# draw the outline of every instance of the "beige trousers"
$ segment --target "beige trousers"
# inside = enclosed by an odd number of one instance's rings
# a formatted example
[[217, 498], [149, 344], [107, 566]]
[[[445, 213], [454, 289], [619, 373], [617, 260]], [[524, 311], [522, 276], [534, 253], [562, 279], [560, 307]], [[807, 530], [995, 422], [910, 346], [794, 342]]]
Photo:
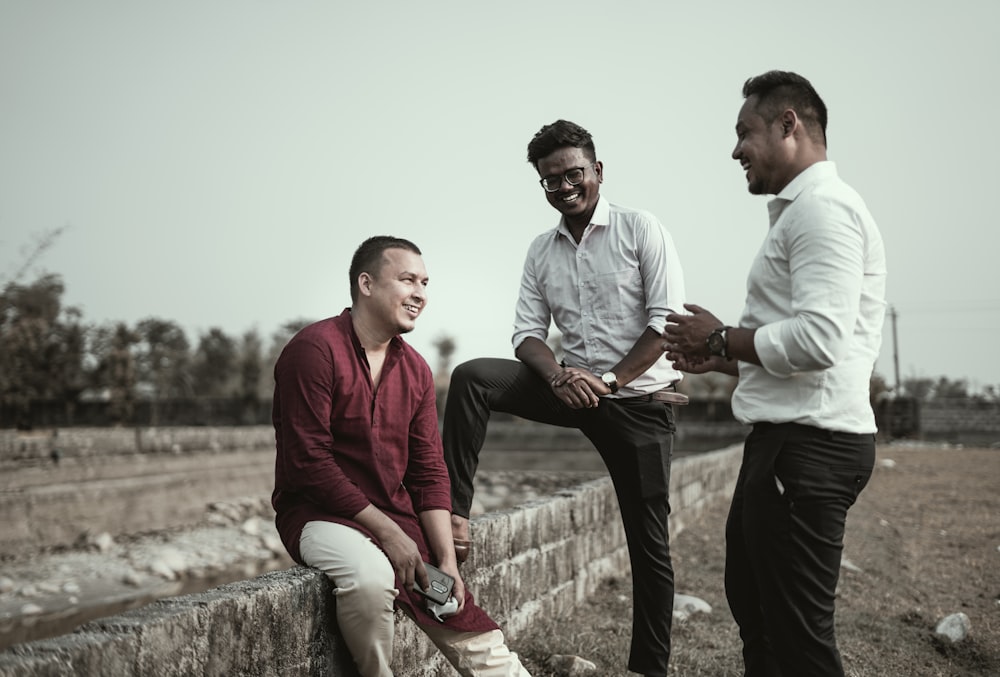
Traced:
[[[393, 603], [397, 593], [393, 569], [385, 554], [361, 532], [343, 525], [320, 521], [306, 523], [300, 536], [299, 549], [305, 563], [324, 572], [333, 583], [338, 623], [342, 634], [362, 677], [392, 677], [391, 664], [394, 632]], [[508, 649], [501, 631], [475, 632], [458, 632], [439, 625], [419, 625], [462, 677], [531, 677], [516, 655]]]

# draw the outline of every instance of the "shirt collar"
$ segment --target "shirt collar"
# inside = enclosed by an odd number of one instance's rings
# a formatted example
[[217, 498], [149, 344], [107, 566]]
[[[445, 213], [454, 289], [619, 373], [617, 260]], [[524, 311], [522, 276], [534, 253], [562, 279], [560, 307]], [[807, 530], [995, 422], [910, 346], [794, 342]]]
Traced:
[[802, 192], [812, 185], [837, 176], [836, 166], [833, 161], [825, 160], [814, 163], [801, 172], [778, 193], [768, 204], [771, 226], [775, 223], [787, 204], [794, 201]]
[[[599, 195], [599, 199], [591, 218], [590, 225], [601, 226], [606, 226], [610, 225], [610, 204], [603, 195]], [[573, 240], [572, 236], [566, 225], [564, 216], [561, 215], [556, 230], [556, 235], [561, 234]]]

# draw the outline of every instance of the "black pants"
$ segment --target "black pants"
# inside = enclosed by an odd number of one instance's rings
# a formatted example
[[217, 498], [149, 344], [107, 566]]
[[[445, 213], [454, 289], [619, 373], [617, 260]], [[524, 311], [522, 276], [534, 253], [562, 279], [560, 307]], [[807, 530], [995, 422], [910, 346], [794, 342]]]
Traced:
[[674, 577], [669, 547], [668, 516], [670, 511], [668, 494], [674, 423], [672, 406], [663, 402], [604, 398], [596, 409], [573, 410], [560, 401], [545, 381], [520, 361], [483, 358], [461, 364], [453, 371], [444, 417], [443, 443], [452, 484], [453, 512], [468, 518], [473, 498], [473, 480], [491, 411], [501, 411], [539, 422], [580, 429], [596, 447], [608, 469], [616, 491], [629, 550], [633, 583], [633, 631], [629, 669], [642, 674], [667, 674], [674, 591]]
[[811, 677], [844, 675], [834, 631], [834, 610], [847, 512], [871, 477], [875, 455], [875, 436], [834, 432], [803, 425], [757, 423], [748, 437], [726, 528], [727, 551], [725, 580], [728, 601], [742, 638], [746, 677]]

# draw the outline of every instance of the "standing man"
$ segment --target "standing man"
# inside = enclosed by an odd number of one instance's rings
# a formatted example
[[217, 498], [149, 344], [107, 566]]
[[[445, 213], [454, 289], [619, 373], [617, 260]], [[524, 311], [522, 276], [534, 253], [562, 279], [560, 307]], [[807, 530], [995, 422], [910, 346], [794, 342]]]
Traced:
[[747, 677], [844, 675], [834, 631], [834, 608], [847, 511], [869, 480], [874, 465], [876, 424], [869, 400], [869, 382], [880, 347], [885, 305], [886, 266], [883, 244], [876, 224], [859, 195], [838, 177], [834, 164], [826, 159], [827, 108], [810, 83], [795, 73], [772, 71], [745, 81], [744, 102], [736, 123], [737, 143], [732, 155], [745, 170], [750, 193], [776, 195], [768, 205], [771, 226], [749, 272], [746, 305], [738, 325], [730, 328], [698, 305], [685, 305], [691, 315], [670, 314], [664, 346], [677, 368], [693, 373], [719, 371], [740, 376], [732, 401], [735, 418], [753, 426], [745, 444], [743, 460], [727, 523], [726, 589], [730, 607], [740, 629]]
[[[433, 379], [426, 361], [399, 336], [412, 330], [426, 303], [428, 279], [419, 248], [405, 239], [373, 236], [356, 250], [349, 270], [352, 306], [337, 316], [309, 325], [292, 338], [276, 362], [273, 413], [277, 449], [275, 490], [272, 498], [279, 534], [293, 560], [324, 571], [334, 584], [338, 625], [362, 677], [390, 677], [394, 630], [393, 603], [419, 625], [462, 676], [528, 677], [515, 654], [508, 651], [501, 631], [467, 592], [457, 568], [450, 524], [450, 487], [439, 435]], [[433, 616], [425, 600], [412, 590], [415, 583], [428, 590], [428, 576], [423, 562], [431, 562], [454, 578], [453, 598], [458, 610]]]
[[[556, 227], [535, 238], [528, 249], [517, 303], [513, 338], [516, 360], [479, 358], [458, 366], [452, 374], [444, 422], [445, 455], [452, 480], [452, 528], [460, 560], [468, 555], [473, 479], [491, 411], [502, 411], [539, 422], [580, 429], [600, 452], [616, 488], [631, 560], [634, 607], [630, 671], [661, 677], [667, 675], [674, 590], [668, 531], [668, 491], [674, 420], [671, 402], [679, 398], [673, 387], [682, 376], [663, 358], [661, 334], [670, 308], [681, 308], [684, 293], [682, 270], [670, 236], [653, 214], [613, 205], [599, 195], [604, 173], [589, 132], [572, 122], [559, 120], [542, 128], [528, 145], [528, 159], [537, 170], [547, 201], [562, 215]], [[565, 358], [561, 364], [545, 342], [552, 320], [561, 333]]]

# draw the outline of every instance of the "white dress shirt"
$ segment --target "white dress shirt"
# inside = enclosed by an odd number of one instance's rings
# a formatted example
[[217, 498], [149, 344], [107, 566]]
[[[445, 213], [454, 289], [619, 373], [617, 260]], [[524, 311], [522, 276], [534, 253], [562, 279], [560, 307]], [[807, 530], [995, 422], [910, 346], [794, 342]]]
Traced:
[[[557, 227], [538, 236], [530, 245], [524, 267], [516, 311], [512, 341], [515, 349], [529, 336], [545, 341], [552, 321], [561, 334], [566, 365], [585, 369], [597, 375], [610, 370], [628, 353], [647, 327], [661, 335], [670, 309], [683, 311], [684, 293], [683, 273], [671, 236], [653, 214], [611, 204], [601, 195], [590, 223], [577, 245], [561, 217]], [[617, 397], [634, 396], [656, 391], [683, 377], [662, 357], [644, 373], [618, 390]]]
[[771, 227], [749, 271], [746, 303], [739, 326], [757, 329], [754, 342], [762, 366], [739, 362], [740, 379], [732, 400], [734, 414], [742, 423], [769, 422], [796, 422], [830, 430], [857, 433], [875, 433], [876, 426], [869, 398], [870, 377], [880, 349], [885, 310], [886, 263], [883, 243], [875, 222], [860, 196], [838, 177], [834, 163], [826, 160], [810, 166], [787, 185], [768, 205]]

